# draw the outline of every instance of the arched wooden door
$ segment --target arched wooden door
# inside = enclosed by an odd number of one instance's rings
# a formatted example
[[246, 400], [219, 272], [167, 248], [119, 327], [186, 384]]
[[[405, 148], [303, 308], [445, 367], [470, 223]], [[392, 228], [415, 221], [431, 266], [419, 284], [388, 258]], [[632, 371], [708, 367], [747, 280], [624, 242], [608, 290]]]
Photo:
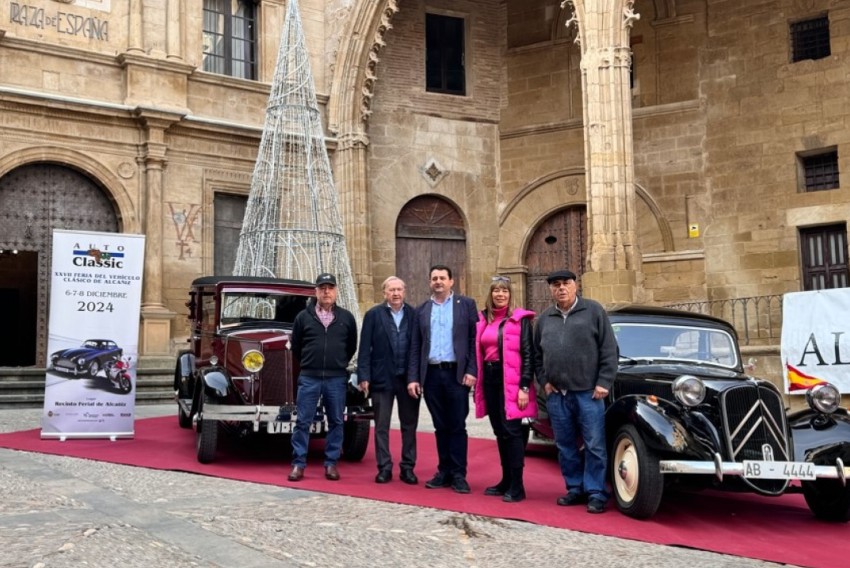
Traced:
[[526, 304], [528, 308], [539, 313], [551, 304], [551, 295], [546, 280], [547, 275], [552, 271], [566, 268], [576, 273], [580, 277], [584, 270], [587, 252], [587, 228], [586, 209], [583, 205], [562, 210], [549, 217], [540, 224], [532, 236], [527, 249], [525, 263], [528, 268]]
[[396, 225], [396, 275], [405, 280], [407, 292], [407, 301], [413, 305], [418, 305], [430, 296], [429, 279], [429, 268], [436, 264], [444, 264], [452, 269], [455, 292], [463, 293], [465, 289], [466, 273], [466, 244], [463, 218], [452, 204], [440, 197], [428, 195], [415, 198], [406, 204], [400, 213]]
[[0, 253], [0, 310], [4, 320], [0, 334], [0, 366], [30, 366], [46, 363], [46, 350], [52, 237], [53, 229], [110, 232], [118, 232], [118, 221], [114, 206], [105, 193], [96, 182], [80, 172], [58, 164], [40, 163], [19, 167], [0, 178]]

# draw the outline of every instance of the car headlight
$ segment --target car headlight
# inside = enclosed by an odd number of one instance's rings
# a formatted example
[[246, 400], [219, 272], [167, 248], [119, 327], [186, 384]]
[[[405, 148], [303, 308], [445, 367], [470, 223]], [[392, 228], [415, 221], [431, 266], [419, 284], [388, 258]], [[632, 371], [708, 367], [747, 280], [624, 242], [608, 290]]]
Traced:
[[264, 357], [262, 353], [256, 350], [250, 350], [243, 354], [242, 363], [245, 369], [252, 373], [257, 373], [263, 368], [264, 362]]
[[673, 393], [678, 401], [683, 405], [691, 407], [699, 405], [704, 401], [706, 393], [705, 385], [702, 380], [694, 376], [688, 375], [682, 375], [674, 381], [672, 387]]
[[829, 383], [821, 383], [810, 388], [806, 393], [806, 398], [807, 402], [812, 409], [825, 414], [830, 414], [836, 411], [840, 405], [841, 401], [841, 396], [837, 388], [833, 385]]

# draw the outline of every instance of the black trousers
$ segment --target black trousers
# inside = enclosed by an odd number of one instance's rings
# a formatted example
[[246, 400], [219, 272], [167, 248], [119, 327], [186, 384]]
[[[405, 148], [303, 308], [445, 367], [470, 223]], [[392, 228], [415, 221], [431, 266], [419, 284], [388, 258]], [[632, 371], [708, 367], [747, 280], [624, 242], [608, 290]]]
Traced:
[[420, 401], [419, 397], [411, 397], [407, 391], [407, 381], [406, 376], [393, 377], [391, 388], [379, 391], [372, 391], [372, 403], [375, 416], [375, 429], [374, 433], [375, 449], [378, 471], [392, 471], [393, 464], [389, 441], [389, 433], [394, 400], [398, 403], [397, 413], [400, 425], [402, 444], [400, 466], [401, 470], [413, 470], [417, 459], [416, 442], [416, 433], [418, 422]]
[[468, 437], [465, 423], [469, 412], [469, 398], [470, 388], [462, 385], [456, 380], [456, 368], [429, 366], [423, 388], [425, 401], [433, 421], [439, 462], [437, 471], [450, 479], [467, 477], [467, 459]]
[[484, 364], [484, 372], [483, 393], [491, 426], [496, 437], [502, 466], [507, 469], [522, 468], [524, 464], [524, 457], [525, 441], [522, 428], [522, 419], [516, 419], [509, 420], [506, 418], [503, 375], [503, 369], [501, 365]]

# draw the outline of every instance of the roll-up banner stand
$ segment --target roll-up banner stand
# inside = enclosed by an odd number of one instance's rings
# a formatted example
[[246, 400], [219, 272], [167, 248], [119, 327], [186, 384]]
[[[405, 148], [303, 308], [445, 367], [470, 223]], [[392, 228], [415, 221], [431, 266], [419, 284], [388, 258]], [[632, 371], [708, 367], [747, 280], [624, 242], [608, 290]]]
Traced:
[[55, 230], [53, 236], [47, 368], [41, 438], [132, 438], [134, 434], [136, 375], [145, 240], [143, 235]]

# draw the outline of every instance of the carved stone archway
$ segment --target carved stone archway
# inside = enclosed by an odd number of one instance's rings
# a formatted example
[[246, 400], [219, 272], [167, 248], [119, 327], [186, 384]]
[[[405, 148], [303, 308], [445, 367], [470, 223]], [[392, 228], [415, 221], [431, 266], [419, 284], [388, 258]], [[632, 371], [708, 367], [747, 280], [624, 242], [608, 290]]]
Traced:
[[8, 351], [6, 342], [0, 349], [0, 366], [29, 366], [46, 364], [47, 332], [53, 230], [58, 229], [106, 232], [118, 232], [120, 225], [114, 203], [101, 184], [90, 176], [75, 169], [51, 161], [30, 163], [16, 168], [0, 177], [0, 249], [7, 251], [14, 250], [24, 262], [12, 264], [4, 262], [0, 270], [0, 309], [6, 319], [3, 325], [16, 331], [17, 350]]

